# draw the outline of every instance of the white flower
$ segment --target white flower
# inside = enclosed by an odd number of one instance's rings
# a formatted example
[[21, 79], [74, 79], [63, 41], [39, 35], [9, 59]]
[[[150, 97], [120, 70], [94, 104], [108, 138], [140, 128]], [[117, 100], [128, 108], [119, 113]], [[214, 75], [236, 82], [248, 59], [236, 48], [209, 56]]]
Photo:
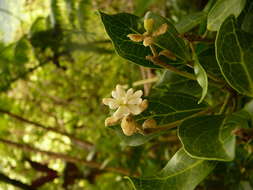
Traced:
[[117, 85], [116, 88], [116, 90], [112, 91], [112, 97], [114, 98], [104, 98], [103, 101], [104, 104], [109, 106], [111, 110], [112, 109], [118, 109], [114, 113], [112, 117], [116, 120], [120, 120], [121, 119], [125, 116], [130, 115], [128, 114], [136, 115], [140, 114], [147, 106], [147, 101], [142, 99], [141, 97], [143, 93], [141, 90], [134, 92], [132, 88], [128, 89], [127, 92], [124, 89], [121, 85]]

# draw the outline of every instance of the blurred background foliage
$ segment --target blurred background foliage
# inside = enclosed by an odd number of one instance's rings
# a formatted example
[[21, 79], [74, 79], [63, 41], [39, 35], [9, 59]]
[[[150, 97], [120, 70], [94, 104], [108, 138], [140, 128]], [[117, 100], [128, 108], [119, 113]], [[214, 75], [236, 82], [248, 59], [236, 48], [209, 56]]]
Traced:
[[[104, 127], [104, 120], [108, 113], [108, 109], [101, 104], [101, 99], [110, 95], [111, 90], [118, 84], [132, 86], [134, 82], [159, 75], [159, 70], [156, 74], [151, 70], [141, 68], [124, 60], [117, 56], [98, 16], [97, 9], [108, 13], [129, 12], [141, 16], [148, 10], [170, 17], [173, 22], [177, 22], [186, 15], [203, 9], [208, 1], [202, 0], [58, 0], [0, 0], [0, 55], [0, 189], [7, 190], [20, 189], [39, 189], [46, 190], [65, 189], [110, 190], [116, 187], [119, 190], [125, 190], [130, 189], [123, 177], [124, 172], [137, 173], [147, 176], [161, 169], [167, 161], [180, 146], [178, 140], [173, 136], [163, 136], [140, 147], [127, 147], [111, 130]], [[219, 177], [211, 176], [209, 181], [231, 186], [238, 182], [238, 176], [244, 180], [242, 174], [243, 170], [238, 159], [238, 166], [224, 165]], [[231, 174], [230, 181], [225, 181], [227, 172]], [[150, 86], [144, 85], [146, 95]], [[205, 189], [203, 183], [198, 189]], [[135, 87], [142, 89], [143, 85]], [[116, 168], [116, 172], [111, 171]]]

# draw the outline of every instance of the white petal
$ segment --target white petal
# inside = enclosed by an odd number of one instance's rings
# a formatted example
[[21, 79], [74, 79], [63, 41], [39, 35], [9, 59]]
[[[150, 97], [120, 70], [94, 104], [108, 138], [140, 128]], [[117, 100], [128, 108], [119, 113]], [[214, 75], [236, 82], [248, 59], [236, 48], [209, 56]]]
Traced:
[[112, 109], [115, 109], [119, 107], [119, 105], [117, 101], [117, 100], [110, 98], [104, 98], [103, 101], [104, 104], [109, 106], [111, 110]]
[[126, 103], [131, 104], [141, 104], [142, 103], [142, 99], [140, 98], [132, 98]]
[[117, 98], [126, 96], [126, 93], [123, 87], [124, 86], [118, 85], [116, 87], [116, 92]]
[[140, 106], [136, 105], [128, 105], [128, 107], [130, 111], [133, 115], [137, 115], [141, 113], [142, 112], [142, 108], [141, 110]]
[[115, 101], [110, 102], [109, 106], [111, 110], [112, 109], [115, 109], [119, 107], [119, 105], [116, 100], [112, 99]]
[[112, 94], [111, 94], [113, 98], [117, 99], [118, 97], [118, 96], [116, 91], [112, 91]]
[[139, 90], [135, 92], [132, 97], [135, 98], [140, 98], [143, 94], [142, 90]]
[[110, 98], [103, 98], [102, 100], [103, 104], [107, 105], [111, 104], [109, 103], [115, 100], [111, 98]]
[[127, 106], [120, 106], [117, 110], [113, 115], [113, 117], [120, 118], [118, 119], [122, 118], [130, 113], [130, 111]]
[[133, 95], [133, 89], [131, 88], [129, 89], [128, 90], [126, 96], [129, 97], [132, 95]]

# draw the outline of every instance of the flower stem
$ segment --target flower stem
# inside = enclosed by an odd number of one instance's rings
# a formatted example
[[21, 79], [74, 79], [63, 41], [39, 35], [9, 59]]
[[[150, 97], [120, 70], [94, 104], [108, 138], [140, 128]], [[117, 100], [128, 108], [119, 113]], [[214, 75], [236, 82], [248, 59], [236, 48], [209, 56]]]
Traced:
[[152, 62], [156, 65], [158, 65], [164, 68], [173, 72], [177, 73], [177, 74], [190, 79], [192, 80], [196, 80], [196, 77], [194, 75], [184, 71], [182, 71], [171, 65], [164, 62], [159, 59], [158, 54], [154, 46], [152, 45], [149, 46], [152, 52], [153, 56], [147, 56], [146, 59], [150, 60]]
[[226, 95], [225, 100], [224, 98], [224, 103], [223, 103], [221, 108], [219, 112], [219, 114], [223, 114], [225, 111], [231, 97], [231, 93], [228, 92]]

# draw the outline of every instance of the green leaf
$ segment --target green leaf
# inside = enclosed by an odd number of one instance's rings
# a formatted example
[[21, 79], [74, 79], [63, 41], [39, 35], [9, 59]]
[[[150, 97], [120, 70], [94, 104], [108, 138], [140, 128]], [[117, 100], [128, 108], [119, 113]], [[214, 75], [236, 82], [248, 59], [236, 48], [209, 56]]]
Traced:
[[186, 44], [183, 39], [179, 37], [179, 34], [174, 25], [165, 18], [156, 14], [152, 13], [153, 12], [148, 12], [145, 16], [145, 18], [150, 18], [154, 19], [154, 24], [153, 28], [154, 31], [158, 29], [161, 25], [165, 23], [168, 25], [168, 29], [166, 33], [155, 38], [155, 45], [163, 50], [168, 50], [173, 53], [176, 57], [182, 60], [190, 60], [190, 55], [189, 50], [186, 45]]
[[197, 13], [192, 13], [185, 16], [175, 25], [176, 28], [179, 33], [182, 34], [189, 31], [198, 25], [203, 21], [205, 20], [206, 16], [207, 16], [205, 12], [195, 12]]
[[30, 35], [32, 36], [38, 32], [47, 30], [48, 27], [47, 26], [46, 18], [40, 17], [36, 19], [33, 23], [30, 30]]
[[213, 46], [211, 46], [199, 53], [198, 56], [199, 61], [205, 70], [210, 74], [218, 78], [223, 79], [223, 77], [220, 70], [218, 63], [215, 56], [215, 47]]
[[253, 36], [237, 28], [236, 20], [234, 16], [229, 16], [222, 25], [217, 35], [216, 42], [216, 57], [221, 70], [223, 75], [230, 86], [240, 93], [253, 97]]
[[187, 117], [189, 117], [198, 112], [203, 111], [206, 107], [207, 105], [203, 103], [199, 104], [197, 104], [197, 98], [194, 97], [186, 94], [175, 92], [164, 92], [159, 91], [150, 95], [149, 100], [148, 98], [149, 104], [148, 109], [146, 110], [141, 114], [137, 116], [136, 115], [136, 120], [141, 123], [145, 120], [148, 119], [152, 118], [156, 121], [159, 126], [168, 125], [169, 123], [176, 122], [182, 120]]
[[246, 0], [218, 0], [215, 4], [211, 10], [208, 15], [208, 19], [207, 28], [212, 31], [217, 31], [221, 25], [228, 16], [232, 14], [238, 17], [242, 11], [246, 3]]
[[243, 31], [253, 34], [253, 21], [252, 23], [253, 17], [253, 2], [248, 3], [247, 5], [249, 8], [247, 12], [245, 14], [244, 21], [243, 19], [242, 25], [241, 27]]
[[197, 159], [192, 158], [181, 148], [172, 158], [162, 170], [156, 175], [152, 177], [146, 178], [129, 178], [134, 189], [137, 190], [176, 190], [194, 190], [197, 185], [213, 170], [216, 164], [217, 163], [213, 162]]
[[[173, 93], [164, 92], [159, 90], [158, 91], [150, 95], [149, 100], [148, 98], [149, 104], [148, 109], [141, 114], [135, 117], [135, 119], [141, 126], [146, 119], [154, 119], [159, 127], [165, 127], [170, 124], [176, 122], [181, 122], [185, 119], [191, 117], [192, 115], [204, 110], [206, 108], [206, 104], [197, 104], [197, 98], [186, 94], [173, 92]], [[138, 146], [143, 144], [163, 134], [168, 132], [170, 130], [167, 130], [156, 132], [146, 135], [139, 134], [135, 134], [131, 136], [125, 136], [121, 130], [120, 126], [114, 126], [116, 127], [111, 127], [117, 134], [122, 140], [124, 143], [130, 146]]]
[[16, 63], [20, 63], [18, 64], [16, 64], [16, 66], [20, 66], [20, 64], [24, 64], [28, 62], [30, 60], [33, 53], [32, 48], [30, 42], [25, 38], [20, 39], [16, 44], [15, 51], [15, 59]]
[[[188, 94], [192, 96], [197, 97], [201, 94], [201, 88], [196, 81], [183, 77], [173, 72], [169, 71], [165, 71], [161, 78], [161, 79], [154, 88], [165, 91], [166, 92], [174, 92]], [[179, 68], [182, 69], [186, 69], [186, 67], [184, 68]]]
[[234, 114], [236, 115], [231, 115], [225, 118], [224, 116], [218, 115], [200, 116], [186, 120], [179, 126], [178, 134], [181, 141], [185, 150], [191, 157], [196, 158], [210, 160], [230, 161], [234, 159], [235, 151], [235, 136], [231, 133], [235, 128], [242, 125], [242, 120], [245, 121], [241, 115], [242, 114]]
[[137, 33], [143, 33], [145, 29], [140, 29], [138, 28], [138, 24], [140, 24], [140, 20], [137, 16], [126, 13], [122, 13], [114, 15], [108, 15], [104, 13], [100, 12], [100, 15], [103, 23], [105, 27], [107, 33], [111, 39], [117, 52], [120, 56], [133, 62], [140, 65], [153, 68], [160, 68], [149, 61], [145, 59], [147, 55], [152, 55], [152, 53], [149, 47], [144, 47], [142, 43], [137, 43], [130, 40], [127, 36], [128, 34]]
[[199, 62], [197, 55], [194, 55], [194, 67], [193, 65], [195, 75], [196, 75], [197, 82], [198, 82], [202, 89], [202, 94], [200, 100], [199, 99], [198, 103], [201, 103], [204, 99], [207, 93], [208, 89], [208, 78], [206, 72]]
[[147, 142], [168, 132], [170, 130], [167, 130], [156, 132], [150, 134], [144, 135], [138, 133], [131, 136], [126, 136], [122, 131], [120, 126], [109, 127], [112, 129], [113, 129], [120, 138], [122, 142], [129, 146], [139, 146], [145, 144]]
[[[146, 59], [146, 56], [153, 55], [149, 47], [144, 47], [142, 42], [134, 42], [130, 40], [127, 36], [129, 34], [143, 34], [145, 31], [143, 27], [143, 21], [137, 16], [125, 13], [122, 13], [114, 15], [108, 15], [104, 13], [100, 12], [101, 18], [107, 32], [112, 41], [117, 52], [120, 56], [142, 66], [154, 68], [159, 68], [159, 66], [155, 65]], [[146, 18], [154, 18], [154, 29], [158, 29], [161, 25], [165, 23], [168, 25], [168, 29], [166, 33], [157, 37], [155, 37], [154, 42], [155, 46], [157, 46], [159, 50], [163, 50], [167, 49], [171, 51], [176, 57], [180, 59], [179, 63], [180, 62], [190, 59], [189, 51], [185, 44], [184, 40], [178, 37], [178, 33], [173, 25], [166, 19], [153, 13], [149, 12], [146, 16]]]

